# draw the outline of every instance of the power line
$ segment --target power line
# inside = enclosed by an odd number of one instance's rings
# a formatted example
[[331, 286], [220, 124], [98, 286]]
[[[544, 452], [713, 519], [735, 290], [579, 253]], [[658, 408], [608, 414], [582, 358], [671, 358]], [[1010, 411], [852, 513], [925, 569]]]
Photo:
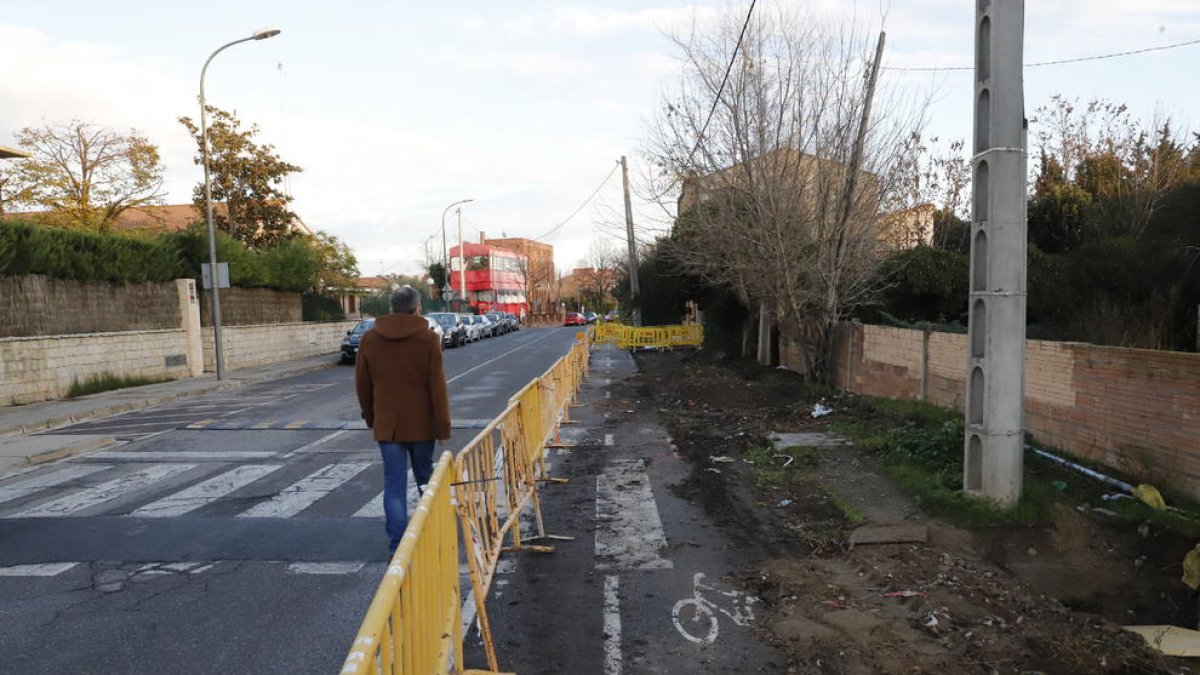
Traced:
[[714, 114], [735, 63], [757, 0], [752, 0], [749, 7], [746, 18], [740, 33], [728, 66], [713, 102], [708, 115], [695, 144], [689, 156], [689, 164], [692, 157], [703, 141], [708, 127]]
[[543, 239], [549, 236], [564, 226], [589, 204], [612, 177], [620, 165], [619, 163], [615, 163], [614, 167], [601, 183], [583, 203], [564, 220], [543, 235], [534, 238], [535, 241]]
[[[1200, 44], [1200, 39], [1166, 45], [1112, 53], [1023, 64], [1025, 68], [1048, 66], [1107, 59], [1160, 51]], [[909, 71], [957, 71], [974, 70], [974, 66], [946, 67], [894, 67], [884, 66], [884, 70]]]

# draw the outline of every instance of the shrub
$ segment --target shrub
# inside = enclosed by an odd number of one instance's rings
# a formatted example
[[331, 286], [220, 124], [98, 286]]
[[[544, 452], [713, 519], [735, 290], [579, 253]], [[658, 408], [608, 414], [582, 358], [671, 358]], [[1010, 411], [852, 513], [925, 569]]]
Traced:
[[345, 319], [345, 313], [338, 299], [312, 292], [306, 292], [301, 295], [302, 307], [302, 321], [339, 321]]
[[127, 283], [162, 282], [186, 276], [187, 270], [177, 247], [162, 239], [147, 241], [115, 234], [104, 234], [76, 231], [18, 222], [0, 221], [0, 275], [43, 275], [59, 279]]

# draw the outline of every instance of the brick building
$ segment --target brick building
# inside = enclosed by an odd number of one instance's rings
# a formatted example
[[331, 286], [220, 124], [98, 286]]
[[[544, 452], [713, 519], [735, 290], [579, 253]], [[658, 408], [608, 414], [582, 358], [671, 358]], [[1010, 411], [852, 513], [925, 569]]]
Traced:
[[525, 293], [531, 317], [536, 320], [557, 317], [557, 309], [559, 298], [553, 256], [553, 246], [526, 238], [482, 238], [481, 243], [514, 252], [525, 256], [527, 269], [523, 271], [525, 279]]

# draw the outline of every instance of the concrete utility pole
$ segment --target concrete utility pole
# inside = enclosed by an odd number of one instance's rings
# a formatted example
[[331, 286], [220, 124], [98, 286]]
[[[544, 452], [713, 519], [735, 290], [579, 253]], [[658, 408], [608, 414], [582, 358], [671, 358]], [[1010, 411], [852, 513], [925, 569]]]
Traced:
[[[622, 174], [625, 216], [627, 231], [631, 293], [631, 301], [636, 302], [640, 294], [639, 278], [630, 193], [630, 188], [627, 167], [626, 158], [623, 154], [620, 158]], [[641, 326], [641, 310], [635, 307], [633, 311], [634, 326]]]
[[969, 335], [964, 462], [964, 492], [1010, 505], [1019, 499], [1023, 485], [1023, 401], [1026, 295], [1026, 125], [1023, 106], [1023, 0], [980, 0], [976, 15], [975, 120]]
[[465, 248], [463, 234], [461, 212], [461, 206], [456, 209], [458, 229], [459, 248], [460, 286], [460, 291], [463, 302], [459, 310], [465, 312], [469, 306], [469, 301], [467, 289], [466, 278]]

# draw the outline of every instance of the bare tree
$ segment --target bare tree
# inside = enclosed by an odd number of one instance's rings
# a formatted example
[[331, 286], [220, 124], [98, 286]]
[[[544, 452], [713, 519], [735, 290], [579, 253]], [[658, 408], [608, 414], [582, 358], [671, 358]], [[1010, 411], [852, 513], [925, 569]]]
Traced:
[[748, 27], [722, 94], [717, 96], [744, 18], [733, 14], [714, 32], [675, 36], [684, 67], [682, 76], [649, 129], [648, 151], [659, 170], [660, 194], [667, 195], [670, 183], [679, 183], [678, 216], [671, 241], [663, 248], [685, 268], [711, 283], [732, 289], [746, 304], [773, 315], [803, 354], [809, 375], [820, 378], [827, 372], [832, 333], [837, 321], [874, 294], [880, 219], [886, 208], [901, 201], [905, 162], [912, 154], [922, 108], [884, 92], [876, 102], [856, 173], [850, 170], [867, 99], [863, 81], [872, 53], [870, 41], [853, 26], [833, 25], [780, 8], [775, 15], [758, 14]]
[[610, 302], [622, 273], [622, 269], [627, 267], [618, 248], [607, 239], [597, 238], [591, 244], [587, 256], [581, 263], [578, 280], [579, 298], [596, 311], [603, 311]]
[[104, 231], [127, 209], [160, 202], [163, 195], [163, 168], [157, 147], [134, 130], [124, 133], [79, 120], [66, 123], [23, 128], [17, 134], [17, 143], [32, 155], [21, 164], [24, 186], [21, 196], [24, 203], [50, 210], [49, 219], [63, 226]]

